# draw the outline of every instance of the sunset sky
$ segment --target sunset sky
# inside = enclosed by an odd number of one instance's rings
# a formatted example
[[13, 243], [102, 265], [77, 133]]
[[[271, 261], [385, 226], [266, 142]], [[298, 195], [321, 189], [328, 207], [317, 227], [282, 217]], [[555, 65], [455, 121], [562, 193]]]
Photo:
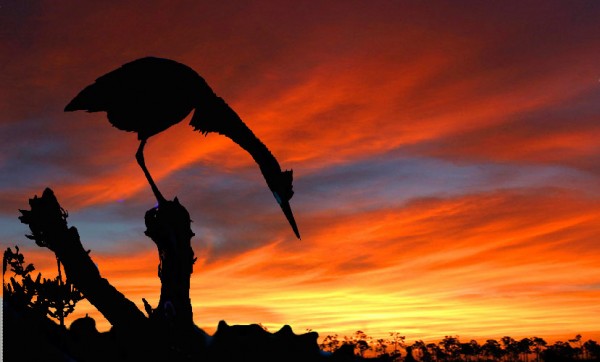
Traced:
[[[0, 1], [0, 247], [19, 245], [27, 258], [48, 277], [56, 274], [53, 254], [25, 238], [28, 228], [16, 219], [30, 198], [51, 186], [104, 277], [143, 310], [142, 297], [156, 307], [160, 292], [156, 246], [144, 234], [144, 214], [156, 201], [133, 155], [138, 147], [137, 135], [112, 128], [103, 113], [63, 112], [64, 107], [85, 85], [126, 62], [149, 55], [174, 59], [195, 69], [233, 108], [287, 169], [293, 169], [295, 194], [291, 202], [303, 240], [297, 240], [250, 156], [228, 139], [213, 133], [205, 137], [188, 126], [189, 118], [148, 141], [145, 154], [148, 167], [166, 198], [178, 197], [191, 213], [196, 262], [190, 285], [195, 324], [212, 333], [221, 319], [231, 324], [261, 323], [273, 331], [288, 323], [298, 333], [312, 328], [323, 336], [333, 333], [348, 335], [359, 329], [379, 338], [398, 331], [409, 339], [437, 340], [451, 334], [466, 338], [520, 336], [600, 338], [600, 2], [596, 1], [257, 1]], [[81, 302], [73, 318], [92, 314], [103, 331], [111, 327], [91, 305]]]

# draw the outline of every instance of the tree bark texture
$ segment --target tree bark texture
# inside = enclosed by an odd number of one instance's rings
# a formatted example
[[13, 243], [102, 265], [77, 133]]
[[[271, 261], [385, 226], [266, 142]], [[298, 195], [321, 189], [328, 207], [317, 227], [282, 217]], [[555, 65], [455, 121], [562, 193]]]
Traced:
[[186, 330], [193, 327], [193, 313], [189, 294], [190, 286], [190, 280], [195, 260], [191, 244], [191, 238], [195, 235], [191, 230], [191, 220], [188, 212], [179, 202], [176, 197], [175, 200], [161, 203], [159, 207], [148, 210], [145, 216], [146, 230], [145, 234], [153, 240], [157, 247], [160, 261], [158, 268], [158, 275], [161, 281], [161, 293], [158, 307], [152, 311], [151, 318], [166, 322], [168, 326]]

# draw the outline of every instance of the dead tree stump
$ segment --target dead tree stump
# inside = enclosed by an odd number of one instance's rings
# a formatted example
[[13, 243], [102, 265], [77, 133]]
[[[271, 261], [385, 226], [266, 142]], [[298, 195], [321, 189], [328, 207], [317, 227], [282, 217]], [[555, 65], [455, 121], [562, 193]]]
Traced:
[[191, 230], [191, 220], [188, 212], [175, 197], [175, 201], [162, 202], [159, 207], [148, 210], [145, 215], [145, 222], [147, 229], [145, 233], [157, 246], [159, 258], [158, 275], [161, 281], [161, 292], [158, 307], [152, 308], [144, 299], [146, 310], [151, 320], [160, 325], [166, 331], [173, 344], [178, 345], [184, 350], [192, 351], [198, 349], [198, 340], [194, 338], [195, 332], [191, 302], [189, 293], [190, 289], [190, 280], [193, 269], [193, 265], [196, 260], [191, 245], [191, 238], [195, 235]]

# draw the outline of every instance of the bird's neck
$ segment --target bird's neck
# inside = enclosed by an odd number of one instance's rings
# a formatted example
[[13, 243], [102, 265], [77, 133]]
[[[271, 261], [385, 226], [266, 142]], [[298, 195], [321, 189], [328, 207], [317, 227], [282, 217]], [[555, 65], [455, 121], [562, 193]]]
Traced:
[[190, 123], [195, 129], [203, 133], [216, 132], [229, 138], [250, 154], [259, 166], [264, 177], [270, 188], [273, 181], [281, 172], [280, 165], [265, 144], [259, 140], [251, 130], [246, 125], [232, 108], [221, 98], [216, 95], [209, 100], [203, 99], [202, 104], [197, 107]]

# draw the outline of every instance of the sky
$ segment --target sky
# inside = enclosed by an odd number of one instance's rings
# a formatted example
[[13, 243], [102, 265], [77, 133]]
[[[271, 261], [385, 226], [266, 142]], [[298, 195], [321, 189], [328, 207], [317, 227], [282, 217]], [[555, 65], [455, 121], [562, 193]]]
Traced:
[[[231, 324], [261, 323], [273, 331], [288, 323], [298, 334], [308, 329], [327, 334], [351, 335], [357, 329], [379, 338], [398, 331], [410, 340], [438, 340], [449, 334], [469, 338], [520, 336], [600, 338], [600, 34], [598, 1], [320, 1], [107, 1], [103, 2], [0, 0], [0, 248], [17, 245], [45, 276], [56, 275], [54, 256], [24, 237], [29, 231], [17, 218], [29, 199], [51, 186], [104, 277], [143, 310], [142, 297], [155, 306], [159, 300], [158, 257], [154, 244], [144, 234], [143, 215], [156, 201], [133, 155], [138, 147], [137, 135], [112, 128], [103, 113], [63, 112], [65, 105], [85, 86], [124, 63], [149, 55], [177, 60], [197, 70], [269, 148], [285, 169], [294, 169], [294, 196], [291, 203], [303, 240], [297, 240], [250, 156], [228, 139], [216, 134], [202, 135], [188, 126], [189, 118], [150, 139], [145, 150], [147, 166], [167, 199], [177, 196], [191, 214], [196, 262], [190, 288], [195, 324], [212, 333], [221, 319]], [[89, 304], [81, 301], [71, 319], [91, 314], [102, 331], [111, 327]]]

